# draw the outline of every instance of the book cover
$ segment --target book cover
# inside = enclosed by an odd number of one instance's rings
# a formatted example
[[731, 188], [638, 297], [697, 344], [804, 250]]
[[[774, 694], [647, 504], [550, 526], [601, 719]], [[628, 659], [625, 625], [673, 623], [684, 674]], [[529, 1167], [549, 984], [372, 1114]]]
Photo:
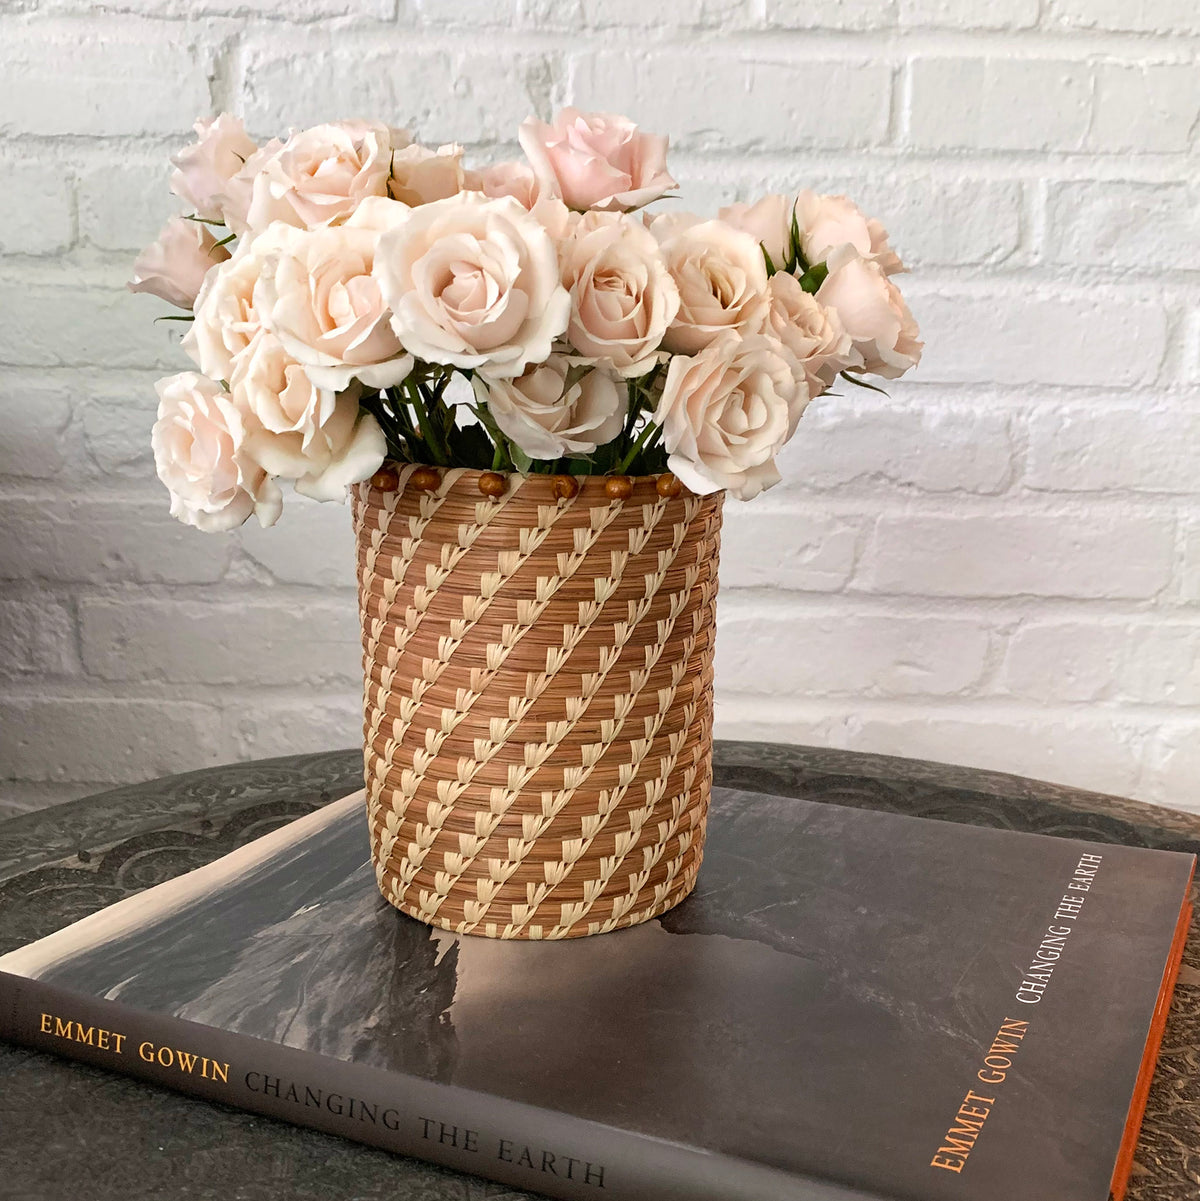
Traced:
[[569, 943], [501, 942], [434, 931], [396, 912], [377, 895], [358, 793], [187, 875], [150, 889], [0, 959], [0, 1034], [247, 1109], [306, 1124], [557, 1197], [659, 1201], [874, 1198], [910, 1201], [1105, 1201], [1129, 1145], [1180, 947], [1193, 856], [1014, 833], [716, 788], [705, 864], [694, 896], [651, 924]]

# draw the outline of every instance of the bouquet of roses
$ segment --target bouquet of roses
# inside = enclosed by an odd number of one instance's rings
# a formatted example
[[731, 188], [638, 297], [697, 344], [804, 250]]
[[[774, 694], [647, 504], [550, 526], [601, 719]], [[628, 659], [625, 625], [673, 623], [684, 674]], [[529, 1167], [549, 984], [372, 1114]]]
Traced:
[[805, 405], [836, 380], [902, 376], [920, 357], [917, 325], [891, 277], [903, 270], [882, 226], [845, 198], [806, 191], [723, 208], [715, 221], [680, 212], [634, 213], [677, 187], [666, 167], [667, 138], [642, 132], [625, 117], [566, 109], [549, 125], [530, 117], [518, 131], [526, 160], [468, 169], [460, 146], [425, 147], [398, 129], [366, 120], [324, 124], [258, 147], [230, 114], [196, 122], [197, 140], [174, 157], [171, 189], [188, 207], [137, 260], [131, 285], [192, 312], [183, 346], [199, 368], [161, 380], [153, 444], [158, 474], [171, 493], [173, 516], [205, 530], [229, 529], [253, 515], [269, 526], [282, 510], [281, 479], [306, 496], [334, 500], [389, 460], [437, 466], [579, 475], [672, 472], [698, 494], [723, 489], [746, 500], [780, 480], [775, 456], [795, 432]]

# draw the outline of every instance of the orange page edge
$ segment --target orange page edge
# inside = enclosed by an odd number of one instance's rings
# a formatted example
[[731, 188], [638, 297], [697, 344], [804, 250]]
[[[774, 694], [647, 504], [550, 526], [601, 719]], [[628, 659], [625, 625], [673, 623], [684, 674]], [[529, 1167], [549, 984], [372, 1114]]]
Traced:
[[1123, 1201], [1132, 1172], [1136, 1147], [1146, 1108], [1151, 1084], [1159, 1055], [1174, 991], [1180, 972], [1193, 911], [1193, 907], [1189, 899], [1191, 884], [1191, 879], [1182, 905], [1156, 1006], [1128, 1113], [1123, 1139], [1116, 1161], [1110, 1187], [1110, 1201]]

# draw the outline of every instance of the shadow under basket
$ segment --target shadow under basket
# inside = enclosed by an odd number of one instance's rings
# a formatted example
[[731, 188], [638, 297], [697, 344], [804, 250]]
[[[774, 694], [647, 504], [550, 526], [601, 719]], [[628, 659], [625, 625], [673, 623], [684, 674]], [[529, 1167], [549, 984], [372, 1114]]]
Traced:
[[391, 904], [420, 921], [456, 932], [502, 938], [557, 939], [600, 933], [647, 921], [679, 903], [692, 890], [702, 858], [711, 783], [713, 646], [722, 493], [697, 497], [671, 476], [620, 478], [508, 474], [405, 466], [387, 467], [352, 490], [364, 659], [364, 760], [371, 847], [380, 891]]

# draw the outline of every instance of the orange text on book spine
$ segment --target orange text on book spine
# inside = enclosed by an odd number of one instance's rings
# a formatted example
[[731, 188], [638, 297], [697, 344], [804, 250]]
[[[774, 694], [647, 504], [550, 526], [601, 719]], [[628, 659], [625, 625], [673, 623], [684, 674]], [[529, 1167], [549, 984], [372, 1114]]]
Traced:
[[138, 1047], [138, 1057], [148, 1063], [154, 1063], [164, 1068], [174, 1068], [185, 1074], [192, 1075], [199, 1075], [203, 1078], [228, 1083], [229, 1064], [215, 1061], [184, 1049], [158, 1045], [148, 1041], [142, 1041]]
[[126, 1038], [125, 1034], [93, 1026], [84, 1026], [80, 1023], [69, 1019], [64, 1021], [61, 1017], [43, 1012], [40, 1016], [40, 1031], [45, 1034], [90, 1046], [115, 1054], [123, 1054], [122, 1045]]

